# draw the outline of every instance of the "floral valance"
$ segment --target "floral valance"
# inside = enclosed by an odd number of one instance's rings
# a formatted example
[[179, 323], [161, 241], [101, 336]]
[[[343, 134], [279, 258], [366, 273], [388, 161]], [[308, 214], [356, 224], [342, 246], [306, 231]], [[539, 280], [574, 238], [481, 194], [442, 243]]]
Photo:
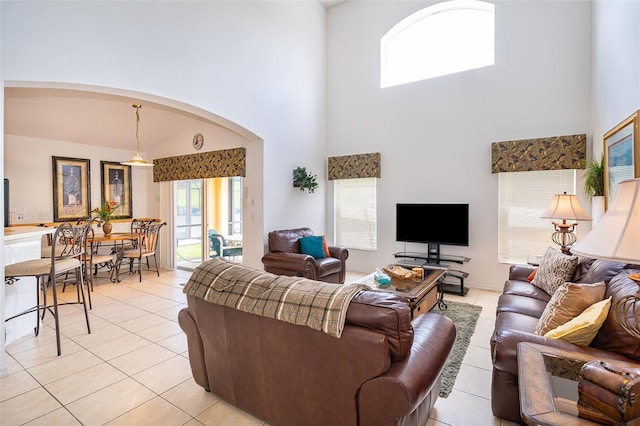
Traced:
[[235, 148], [222, 150], [155, 159], [154, 158], [153, 182], [224, 177], [246, 176], [246, 152], [245, 148]]
[[496, 142], [492, 143], [492, 173], [567, 169], [584, 169], [586, 165], [586, 133], [577, 135], [572, 135], [523, 140]]
[[348, 179], [373, 177], [380, 178], [381, 173], [380, 158], [380, 153], [369, 153], [352, 155], [328, 157], [328, 180], [341, 179]]

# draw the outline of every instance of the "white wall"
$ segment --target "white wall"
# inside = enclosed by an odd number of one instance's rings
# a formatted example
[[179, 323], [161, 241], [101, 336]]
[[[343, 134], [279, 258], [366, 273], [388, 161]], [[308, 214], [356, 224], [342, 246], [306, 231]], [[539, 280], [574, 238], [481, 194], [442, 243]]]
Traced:
[[[328, 135], [329, 156], [381, 151], [382, 175], [378, 185], [378, 248], [376, 252], [350, 251], [350, 267], [364, 272], [393, 261], [393, 252], [404, 250], [404, 245], [395, 241], [395, 203], [400, 202], [462, 202], [470, 204], [470, 247], [443, 247], [443, 253], [465, 255], [473, 259], [462, 268], [470, 273], [469, 286], [500, 289], [507, 274], [507, 265], [497, 263], [497, 176], [490, 173], [490, 148], [491, 142], [582, 133], [590, 135], [589, 112], [591, 26], [591, 4], [587, 2], [561, 1], [496, 1], [496, 62], [494, 66], [384, 89], [379, 86], [379, 39], [397, 22], [414, 12], [433, 3], [429, 1], [390, 1], [344, 3], [328, 11], [329, 130]], [[424, 251], [424, 245], [408, 244], [407, 250]], [[451, 226], [455, 224], [432, 224], [425, 219], [425, 226]]]
[[[5, 134], [4, 145], [4, 160], [5, 177], [10, 180], [10, 206], [12, 210], [20, 209], [25, 213], [24, 218], [18, 219], [14, 214], [12, 224], [53, 222], [53, 189], [52, 156], [88, 159], [90, 163], [90, 181], [91, 207], [99, 206], [101, 202], [101, 178], [100, 161], [117, 161], [132, 155], [130, 151], [76, 144], [62, 141], [45, 140]], [[150, 169], [132, 168], [132, 204], [134, 217], [158, 217], [158, 210], [147, 203], [151, 172]]]
[[593, 43], [592, 60], [593, 76], [591, 89], [592, 95], [592, 130], [594, 143], [593, 148], [594, 157], [599, 158], [603, 151], [603, 135], [640, 108], [640, 1], [619, 1], [597, 0], [593, 4]]
[[[325, 9], [317, 2], [260, 1], [250, 2], [102, 2], [14, 2], [0, 2], [2, 8], [3, 70], [5, 81], [48, 82], [82, 84], [130, 90], [171, 99], [209, 111], [232, 121], [258, 135], [264, 142], [263, 174], [260, 179], [253, 179], [249, 193], [264, 193], [265, 207], [261, 202], [253, 218], [266, 231], [283, 227], [308, 225], [323, 233], [325, 225], [325, 185], [312, 195], [301, 194], [291, 187], [291, 171], [297, 164], [322, 173], [326, 155]], [[247, 260], [250, 265], [261, 266], [257, 249]], [[263, 239], [264, 235], [245, 237]]]

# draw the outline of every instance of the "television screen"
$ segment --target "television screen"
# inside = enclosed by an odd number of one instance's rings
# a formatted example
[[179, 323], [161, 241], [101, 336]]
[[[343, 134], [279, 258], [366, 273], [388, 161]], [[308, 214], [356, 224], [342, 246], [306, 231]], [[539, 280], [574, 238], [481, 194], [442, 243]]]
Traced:
[[469, 246], [469, 239], [468, 225], [469, 219], [469, 204], [396, 204], [396, 240], [402, 242], [412, 242], [434, 244]]

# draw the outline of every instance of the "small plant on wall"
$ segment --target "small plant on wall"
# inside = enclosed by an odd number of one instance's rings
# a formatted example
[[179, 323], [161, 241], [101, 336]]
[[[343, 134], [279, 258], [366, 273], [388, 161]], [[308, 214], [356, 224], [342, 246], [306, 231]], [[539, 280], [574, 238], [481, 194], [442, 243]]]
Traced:
[[307, 190], [312, 193], [318, 188], [317, 177], [316, 175], [312, 175], [311, 173], [307, 171], [305, 167], [296, 167], [293, 171], [293, 186], [298, 188], [302, 191]]

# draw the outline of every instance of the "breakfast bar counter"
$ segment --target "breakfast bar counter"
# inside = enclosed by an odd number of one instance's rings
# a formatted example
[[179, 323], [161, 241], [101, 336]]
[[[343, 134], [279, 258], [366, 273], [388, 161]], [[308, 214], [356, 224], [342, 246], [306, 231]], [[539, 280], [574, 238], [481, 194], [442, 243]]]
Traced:
[[[42, 236], [55, 233], [54, 227], [23, 226], [4, 228], [3, 266], [27, 260], [40, 258]], [[36, 302], [36, 279], [32, 277], [25, 277], [12, 284], [5, 284], [5, 305], [3, 311], [3, 321], [34, 306]], [[5, 323], [6, 338], [5, 345], [9, 345], [21, 337], [33, 332], [38, 315], [34, 312], [19, 317]]]

